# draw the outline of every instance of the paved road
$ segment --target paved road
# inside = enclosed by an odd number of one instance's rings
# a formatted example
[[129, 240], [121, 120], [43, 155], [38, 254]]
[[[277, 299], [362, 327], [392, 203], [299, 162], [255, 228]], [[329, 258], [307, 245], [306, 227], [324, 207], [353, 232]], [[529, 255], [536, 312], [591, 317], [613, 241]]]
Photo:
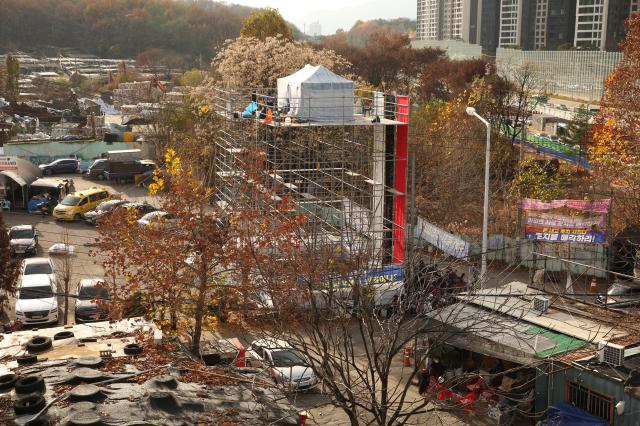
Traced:
[[[72, 278], [70, 284], [70, 294], [76, 292], [78, 282], [84, 278], [98, 278], [102, 276], [103, 269], [89, 253], [98, 234], [94, 227], [89, 226], [82, 222], [75, 223], [67, 222], [57, 222], [49, 216], [44, 216], [37, 214], [29, 214], [23, 210], [2, 213], [7, 227], [23, 224], [34, 224], [40, 234], [38, 256], [48, 257], [48, 249], [54, 244], [63, 242], [65, 232], [68, 232], [69, 244], [74, 246], [75, 254], [72, 259]], [[147, 195], [146, 189], [137, 187], [133, 185], [113, 185], [103, 182], [92, 181], [83, 176], [77, 175], [60, 175], [53, 178], [73, 178], [77, 192], [95, 186], [104, 187], [124, 198], [139, 201], [145, 201], [154, 204], [155, 200]], [[74, 317], [75, 299], [70, 298], [70, 306], [68, 320], [69, 325], [74, 323]], [[8, 314], [10, 320], [15, 320], [15, 301], [11, 302]], [[62, 309], [64, 303], [61, 297], [58, 304], [61, 308], [60, 323], [62, 325]]]

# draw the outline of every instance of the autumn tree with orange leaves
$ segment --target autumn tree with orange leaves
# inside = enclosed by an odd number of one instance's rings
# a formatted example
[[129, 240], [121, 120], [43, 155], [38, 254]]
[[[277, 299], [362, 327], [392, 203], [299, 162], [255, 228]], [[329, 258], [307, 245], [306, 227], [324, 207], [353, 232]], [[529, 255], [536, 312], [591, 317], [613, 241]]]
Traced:
[[248, 289], [251, 285], [252, 271], [270, 269], [266, 266], [261, 269], [259, 262], [273, 263], [272, 257], [259, 254], [289, 250], [291, 239], [285, 235], [295, 229], [297, 219], [270, 221], [270, 215], [259, 215], [251, 211], [227, 211], [211, 202], [212, 189], [206, 187], [195, 177], [191, 168], [184, 164], [174, 151], [168, 150], [165, 159], [165, 171], [156, 175], [149, 191], [157, 196], [160, 211], [168, 213], [154, 222], [140, 225], [135, 210], [120, 209], [108, 219], [98, 224], [99, 237], [95, 252], [103, 255], [103, 266], [107, 275], [106, 284], [111, 293], [110, 310], [111, 318], [120, 318], [133, 311], [157, 319], [165, 331], [190, 336], [192, 352], [198, 354], [203, 330], [215, 328], [217, 322], [226, 321], [232, 314], [235, 307], [254, 302]]
[[637, 223], [637, 215], [640, 208], [640, 150], [640, 82], [640, 15], [635, 15], [627, 21], [627, 35], [621, 46], [624, 56], [617, 68], [612, 71], [605, 81], [605, 90], [600, 103], [600, 111], [594, 118], [593, 142], [590, 148], [590, 163], [594, 165], [596, 174], [611, 186], [621, 188], [626, 194], [617, 204], [616, 209], [625, 224]]

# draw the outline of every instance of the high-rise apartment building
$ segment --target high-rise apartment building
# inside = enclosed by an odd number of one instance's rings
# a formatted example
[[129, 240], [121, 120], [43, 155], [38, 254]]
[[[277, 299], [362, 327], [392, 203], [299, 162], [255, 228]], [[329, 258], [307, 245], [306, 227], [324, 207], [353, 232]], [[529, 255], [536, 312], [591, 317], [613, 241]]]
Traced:
[[575, 0], [501, 0], [500, 9], [499, 47], [517, 47], [527, 50], [552, 50], [563, 44], [573, 43]]
[[628, 18], [632, 8], [631, 0], [576, 0], [576, 16], [574, 42], [575, 47], [591, 48], [610, 51], [617, 50], [618, 45], [624, 36], [624, 20]]
[[630, 14], [635, 13], [640, 13], [640, 0], [631, 0], [630, 9]]
[[472, 21], [473, 11], [477, 9], [478, 0], [418, 0], [417, 19], [417, 40], [460, 40], [469, 42], [470, 34], [475, 37], [476, 29], [474, 16]]

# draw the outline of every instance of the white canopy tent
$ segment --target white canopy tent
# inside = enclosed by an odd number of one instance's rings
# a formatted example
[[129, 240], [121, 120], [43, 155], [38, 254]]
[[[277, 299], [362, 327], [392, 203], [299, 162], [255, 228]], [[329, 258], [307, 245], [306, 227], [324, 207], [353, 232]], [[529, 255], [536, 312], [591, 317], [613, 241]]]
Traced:
[[307, 64], [304, 68], [291, 75], [278, 79], [277, 87], [278, 91], [278, 108], [289, 108], [289, 116], [302, 120], [328, 122], [349, 122], [354, 120], [354, 82], [337, 75], [323, 66], [314, 66]]

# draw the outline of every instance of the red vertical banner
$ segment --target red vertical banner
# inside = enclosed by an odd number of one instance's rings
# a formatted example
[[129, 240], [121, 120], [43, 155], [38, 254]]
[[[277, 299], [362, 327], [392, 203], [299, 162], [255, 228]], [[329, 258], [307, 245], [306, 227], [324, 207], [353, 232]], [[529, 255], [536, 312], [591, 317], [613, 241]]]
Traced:
[[407, 180], [406, 176], [407, 168], [408, 140], [409, 106], [409, 96], [398, 96], [396, 99], [397, 104], [396, 111], [396, 120], [404, 124], [396, 126], [395, 167], [395, 171], [394, 188], [397, 192], [394, 198], [393, 254], [393, 263], [403, 263], [405, 255], [405, 230], [406, 200]]

